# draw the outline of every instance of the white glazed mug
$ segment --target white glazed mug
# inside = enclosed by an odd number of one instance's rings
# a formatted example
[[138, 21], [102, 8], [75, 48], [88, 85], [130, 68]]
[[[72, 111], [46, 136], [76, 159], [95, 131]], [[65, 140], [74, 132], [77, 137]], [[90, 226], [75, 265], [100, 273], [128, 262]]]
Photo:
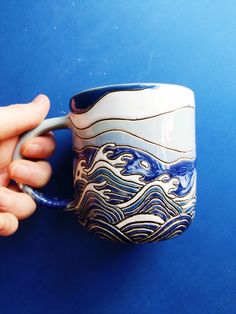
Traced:
[[71, 112], [67, 116], [45, 120], [40, 126], [24, 135], [20, 140], [16, 148], [14, 159], [23, 158], [20, 154], [20, 148], [25, 140], [55, 129], [70, 128], [73, 134], [73, 148], [75, 153], [74, 166], [74, 198], [70, 201], [46, 197], [39, 191], [25, 185], [19, 184], [22, 190], [30, 195], [39, 204], [54, 208], [74, 211], [85, 228], [104, 238], [117, 241], [139, 243], [157, 241], [174, 237], [185, 231], [193, 220], [196, 200], [195, 138], [194, 93], [189, 89], [180, 85], [142, 83], [106, 86], [84, 91], [71, 98], [70, 103]]

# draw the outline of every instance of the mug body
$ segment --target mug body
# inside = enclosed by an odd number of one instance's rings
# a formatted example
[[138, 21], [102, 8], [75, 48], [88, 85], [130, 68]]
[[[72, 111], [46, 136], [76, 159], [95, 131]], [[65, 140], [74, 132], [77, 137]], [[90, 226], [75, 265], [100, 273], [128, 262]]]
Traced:
[[74, 200], [70, 205], [76, 212], [80, 221], [85, 228], [104, 238], [117, 241], [139, 243], [164, 240], [177, 236], [187, 229], [193, 219], [196, 200], [195, 140], [194, 93], [189, 89], [180, 85], [161, 84], [134, 84], [107, 86], [85, 91], [71, 98], [69, 122], [73, 132], [73, 148], [75, 153], [74, 168], [74, 187], [75, 191]]

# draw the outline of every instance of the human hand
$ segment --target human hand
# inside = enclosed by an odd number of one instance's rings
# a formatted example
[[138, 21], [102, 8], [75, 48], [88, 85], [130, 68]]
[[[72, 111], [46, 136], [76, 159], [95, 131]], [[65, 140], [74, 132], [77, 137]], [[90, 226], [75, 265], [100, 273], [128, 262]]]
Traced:
[[[49, 111], [50, 103], [46, 95], [39, 95], [31, 102], [27, 104], [22, 104], [12, 105], [4, 107], [0, 107], [0, 236], [7, 236], [12, 234], [18, 229], [19, 220], [24, 219], [31, 215], [36, 210], [36, 204], [30, 196], [22, 192], [15, 186], [10, 185], [10, 179], [13, 179], [20, 183], [24, 183], [33, 187], [41, 187], [47, 183], [51, 175], [51, 167], [46, 161], [40, 160], [32, 161], [19, 159], [11, 162], [13, 153], [21, 133], [32, 129], [39, 125], [44, 119]], [[55, 148], [55, 142], [51, 133], [46, 135], [34, 138], [25, 142], [21, 148], [21, 153], [25, 158], [41, 159], [48, 158], [53, 152]]]

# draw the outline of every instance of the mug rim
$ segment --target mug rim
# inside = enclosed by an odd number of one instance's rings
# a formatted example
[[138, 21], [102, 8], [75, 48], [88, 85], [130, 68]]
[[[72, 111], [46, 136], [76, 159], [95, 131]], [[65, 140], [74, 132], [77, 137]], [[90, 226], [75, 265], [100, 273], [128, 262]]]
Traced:
[[194, 99], [194, 92], [189, 88], [182, 85], [165, 83], [123, 83], [121, 84], [113, 84], [109, 85], [101, 86], [84, 90], [71, 97], [69, 103], [70, 110], [72, 113], [79, 114], [84, 113], [91, 109], [91, 107], [95, 104], [102, 98], [106, 95], [111, 93], [120, 92], [138, 91], [147, 89], [152, 90], [159, 90], [159, 88], [164, 87], [168, 89], [168, 94], [172, 94], [172, 92], [177, 90], [181, 93], [185, 94], [186, 93], [191, 94]]
[[178, 87], [187, 89], [194, 93], [192, 89], [184, 85], [172, 83], [166, 83], [148, 82], [138, 82], [134, 83], [134, 82], [132, 83], [124, 83], [112, 84], [104, 85], [96, 87], [89, 88], [81, 91], [74, 94], [70, 97], [70, 101], [75, 97], [81, 94], [81, 93], [85, 93], [98, 90], [105, 88], [119, 87], [126, 86], [141, 86], [139, 87], [146, 86], [153, 86], [153, 88], [160, 86], [166, 85]]

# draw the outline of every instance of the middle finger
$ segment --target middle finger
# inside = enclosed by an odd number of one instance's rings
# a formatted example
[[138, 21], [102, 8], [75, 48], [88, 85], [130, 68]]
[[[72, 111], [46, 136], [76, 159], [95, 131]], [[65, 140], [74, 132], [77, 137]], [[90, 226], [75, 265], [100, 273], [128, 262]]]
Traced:
[[23, 144], [21, 148], [21, 152], [24, 157], [31, 158], [42, 159], [50, 157], [54, 151], [56, 146], [54, 137], [52, 133], [48, 133], [48, 134], [32, 138], [33, 139], [28, 140]]
[[19, 183], [23, 183], [27, 185], [29, 185], [33, 187], [41, 187], [45, 185], [49, 180], [52, 172], [51, 167], [49, 163], [45, 161], [37, 161], [33, 162], [33, 161], [18, 159], [20, 160], [15, 160], [11, 162], [8, 169], [10, 178], [14, 180]]

